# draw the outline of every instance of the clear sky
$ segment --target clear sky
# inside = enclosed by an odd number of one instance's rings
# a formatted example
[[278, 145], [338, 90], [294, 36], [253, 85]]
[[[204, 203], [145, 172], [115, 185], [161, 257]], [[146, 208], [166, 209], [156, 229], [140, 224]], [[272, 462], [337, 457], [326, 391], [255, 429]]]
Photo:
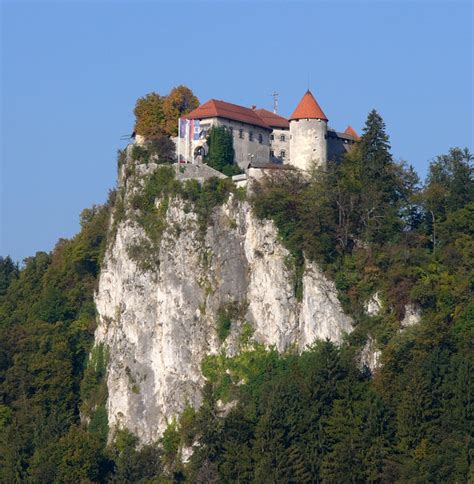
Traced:
[[370, 109], [376, 108], [385, 119], [395, 158], [409, 161], [423, 178], [430, 159], [454, 146], [473, 146], [473, 14], [471, 2], [451, 1], [338, 1], [251, 1], [137, 2], [2, 2], [1, 209], [0, 254], [19, 260], [40, 250], [51, 250], [59, 237], [69, 237], [77, 232], [80, 210], [105, 201], [109, 189], [116, 184], [116, 150], [124, 146], [120, 136], [131, 132], [135, 99], [153, 90], [165, 95], [174, 85], [187, 84], [203, 102], [212, 97], [240, 104], [271, 108], [274, 89], [280, 94], [280, 114], [289, 115], [309, 85], [329, 119], [331, 126], [342, 131], [350, 123], [359, 133]]

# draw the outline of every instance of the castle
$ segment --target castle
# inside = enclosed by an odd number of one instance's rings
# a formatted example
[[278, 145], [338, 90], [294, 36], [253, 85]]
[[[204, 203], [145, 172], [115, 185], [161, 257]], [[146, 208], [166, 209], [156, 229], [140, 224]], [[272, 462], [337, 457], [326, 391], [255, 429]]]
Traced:
[[192, 163], [201, 163], [208, 149], [206, 141], [207, 135], [212, 126], [224, 126], [232, 133], [235, 156], [234, 162], [245, 171], [250, 167], [276, 167], [287, 164], [306, 171], [313, 166], [325, 167], [328, 160], [337, 160], [360, 138], [350, 125], [344, 132], [339, 132], [329, 127], [327, 117], [312, 94], [308, 89], [289, 119], [265, 109], [248, 108], [212, 98], [179, 120], [179, 136], [174, 138], [179, 162]]

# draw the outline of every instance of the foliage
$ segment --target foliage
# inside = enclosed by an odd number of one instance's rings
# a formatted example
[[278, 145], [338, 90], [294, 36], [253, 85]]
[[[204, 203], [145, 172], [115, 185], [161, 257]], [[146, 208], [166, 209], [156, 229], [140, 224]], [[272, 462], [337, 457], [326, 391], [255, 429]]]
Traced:
[[[40, 252], [26, 260], [23, 268], [12, 277], [4, 293], [0, 295], [0, 398], [3, 418], [3, 428], [0, 434], [0, 481], [5, 482], [26, 481], [31, 466], [38, 470], [42, 466], [45, 455], [68, 452], [70, 426], [79, 423], [80, 386], [95, 327], [95, 308], [93, 302], [93, 295], [104, 249], [109, 215], [109, 205], [82, 211], [81, 217], [81, 231], [71, 240], [60, 240], [51, 254]], [[84, 475], [95, 476], [95, 470], [85, 470], [87, 465], [82, 461]], [[62, 460], [58, 456], [57, 465], [61, 473]]]
[[220, 307], [217, 313], [216, 329], [218, 337], [221, 342], [225, 341], [231, 330], [232, 323], [242, 318], [245, 312], [246, 306], [245, 304], [238, 303], [237, 301], [233, 301], [225, 304]]
[[3, 296], [14, 279], [15, 280], [18, 276], [19, 272], [17, 263], [16, 265], [9, 256], [5, 257], [0, 257], [0, 296]]
[[174, 87], [167, 96], [163, 99], [163, 111], [165, 118], [165, 123], [163, 128], [165, 133], [170, 136], [177, 136], [178, 132], [178, 119], [184, 115], [196, 109], [199, 105], [199, 100], [190, 89], [183, 85]]
[[230, 333], [232, 321], [231, 316], [228, 311], [224, 310], [219, 310], [217, 317], [217, 331], [218, 337], [221, 342], [225, 341], [225, 340]]
[[144, 180], [144, 187], [134, 197], [131, 203], [135, 213], [135, 219], [145, 230], [148, 240], [139, 246], [132, 247], [128, 254], [137, 261], [145, 270], [155, 266], [158, 262], [159, 250], [162, 235], [166, 227], [166, 214], [171, 199], [177, 197], [185, 201], [188, 209], [192, 209], [197, 215], [198, 229], [203, 237], [211, 220], [213, 210], [227, 200], [230, 193], [234, 193], [238, 197], [242, 197], [241, 192], [230, 179], [224, 179], [210, 178], [201, 184], [196, 180], [188, 180], [182, 183], [176, 179], [174, 168], [169, 166], [161, 166]]
[[208, 152], [205, 158], [205, 162], [210, 166], [228, 176], [236, 175], [243, 172], [238, 165], [234, 163], [235, 152], [233, 146], [233, 136], [230, 130], [223, 126], [213, 126], [209, 131], [207, 139], [207, 143], [209, 148]]
[[136, 119], [134, 129], [136, 133], [147, 138], [151, 138], [155, 136], [164, 134], [163, 126], [165, 122], [165, 119], [163, 111], [163, 97], [156, 92], [152, 92], [138, 99], [135, 106], [134, 111]]
[[[303, 177], [297, 172], [283, 170], [256, 187], [253, 204], [256, 215], [262, 218], [271, 218], [277, 226], [280, 236], [292, 255], [290, 263], [295, 279], [295, 294], [301, 297], [301, 281], [304, 263], [304, 258], [317, 261], [335, 281], [345, 308], [353, 314], [359, 322], [369, 326], [370, 321], [364, 321], [363, 303], [378, 289], [383, 291], [397, 317], [402, 317], [405, 305], [412, 299], [411, 292], [420, 272], [419, 266], [425, 264], [429, 255], [426, 249], [427, 235], [422, 223], [424, 208], [419, 202], [421, 196], [416, 175], [410, 167], [393, 162], [383, 121], [377, 112], [373, 111], [369, 114], [362, 139], [339, 164], [329, 162], [328, 171], [314, 171], [310, 177]], [[376, 328], [381, 340], [387, 339], [397, 328], [388, 322], [385, 328]]]
[[304, 260], [304, 253], [308, 258], [317, 260], [326, 265], [334, 260], [337, 243], [334, 216], [330, 208], [329, 201], [327, 175], [317, 173], [311, 181], [305, 178], [297, 170], [284, 170], [268, 178], [264, 184], [256, 184], [253, 194], [252, 202], [256, 215], [263, 219], [271, 219], [275, 222], [280, 236], [290, 252], [291, 256], [287, 264], [294, 274], [294, 286], [295, 294], [300, 298], [302, 294], [302, 276]]
[[[474, 305], [472, 295], [474, 276], [474, 188], [470, 152], [456, 148], [432, 161], [425, 185], [421, 189], [411, 169], [393, 162], [383, 121], [377, 113], [371, 112], [361, 142], [337, 165], [332, 163], [326, 173], [315, 172], [306, 178], [293, 171], [280, 172], [256, 188], [253, 204], [256, 215], [273, 220], [290, 254], [288, 265], [295, 272], [295, 294], [300, 291], [304, 259], [317, 260], [335, 283], [345, 308], [354, 316], [358, 326], [341, 346], [319, 341], [300, 354], [291, 348], [284, 354], [252, 342], [252, 327], [243, 322], [238, 350], [232, 357], [224, 352], [204, 357], [201, 369], [206, 381], [199, 410], [188, 405], [179, 420], [171, 422], [159, 444], [138, 446], [138, 439], [128, 431], [115, 429], [112, 443], [107, 446], [106, 378], [108, 351], [100, 344], [91, 349], [96, 318], [93, 296], [104, 251], [112, 203], [118, 221], [124, 214], [123, 193], [112, 192], [107, 205], [82, 212], [80, 233], [70, 240], [60, 240], [51, 253], [40, 252], [26, 260], [20, 270], [9, 257], [0, 258], [0, 482], [313, 482], [468, 482], [472, 477]], [[161, 166], [144, 181], [143, 188], [132, 201], [132, 208], [152, 244], [158, 243], [166, 223], [168, 204], [177, 196], [196, 214], [201, 235], [212, 222], [213, 209], [226, 201], [230, 193], [241, 195], [229, 179], [179, 183], [171, 166]], [[355, 363], [368, 334], [374, 337], [382, 351], [382, 366], [373, 374]], [[244, 304], [221, 306], [215, 326], [223, 342], [233, 323], [243, 321]], [[399, 325], [408, 301], [423, 309], [420, 324], [404, 329]], [[365, 314], [363, 305], [376, 290], [384, 301], [382, 313], [375, 318]], [[194, 448], [189, 463], [181, 464], [182, 446]]]
[[105, 405], [107, 398], [106, 373], [108, 360], [108, 352], [102, 343], [93, 348], [90, 354], [81, 384], [81, 398], [82, 402], [81, 409], [81, 414], [90, 419], [89, 430], [93, 433], [99, 434], [105, 443], [108, 432], [108, 425], [107, 414], [105, 410]]
[[182, 85], [172, 89], [167, 96], [162, 96], [155, 92], [150, 93], [138, 99], [134, 111], [136, 119], [134, 129], [136, 133], [143, 136], [148, 140], [160, 139], [163, 135], [168, 136], [177, 136], [178, 119], [198, 107], [199, 102], [190, 89]]
[[159, 164], [169, 164], [175, 162], [175, 145], [171, 139], [164, 135], [158, 135], [152, 141], [147, 141], [145, 145], [134, 144], [131, 153], [132, 160], [137, 160], [143, 163], [153, 162]]
[[107, 455], [114, 465], [107, 475], [107, 481], [115, 483], [124, 483], [151, 482], [151, 479], [162, 474], [162, 464], [161, 459], [162, 453], [156, 445], [145, 445], [138, 448], [138, 439], [127, 430], [118, 430], [114, 436], [114, 444], [107, 450]]
[[[243, 480], [247, 482], [349, 482], [464, 481], [468, 474], [472, 398], [461, 389], [472, 388], [472, 355], [466, 359], [466, 350], [436, 346], [426, 347], [426, 335], [418, 336], [414, 342], [408, 334], [401, 345], [391, 346], [384, 366], [374, 380], [354, 365], [354, 348], [348, 343], [338, 348], [328, 342], [320, 342], [300, 355], [290, 352], [283, 355], [259, 346], [230, 358], [223, 355], [209, 356], [203, 363], [203, 372], [209, 382], [204, 391], [205, 401], [186, 428], [186, 440], [198, 442], [186, 471], [190, 481], [211, 468], [218, 479], [224, 482]], [[223, 415], [219, 413], [218, 399], [236, 402], [231, 411]], [[404, 345], [412, 345], [408, 355]]]

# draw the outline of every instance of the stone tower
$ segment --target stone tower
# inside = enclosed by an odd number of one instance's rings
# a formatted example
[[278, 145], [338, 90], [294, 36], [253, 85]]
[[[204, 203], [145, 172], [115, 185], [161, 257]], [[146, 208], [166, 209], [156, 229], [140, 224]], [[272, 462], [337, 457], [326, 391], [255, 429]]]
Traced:
[[290, 164], [302, 170], [307, 170], [311, 169], [313, 165], [318, 167], [325, 168], [327, 160], [327, 125], [328, 119], [322, 110], [311, 92], [308, 89], [290, 118]]

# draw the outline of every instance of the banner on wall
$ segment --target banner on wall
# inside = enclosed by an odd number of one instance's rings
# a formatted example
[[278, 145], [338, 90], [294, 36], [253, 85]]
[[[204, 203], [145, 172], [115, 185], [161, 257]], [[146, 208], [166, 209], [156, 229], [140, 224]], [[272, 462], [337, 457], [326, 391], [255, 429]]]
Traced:
[[194, 120], [193, 129], [192, 134], [193, 132], [192, 139], [195, 140], [199, 140], [200, 136], [200, 121], [198, 120]]
[[185, 138], [186, 136], [187, 131], [189, 122], [189, 120], [183, 118], [179, 118], [179, 137], [181, 138]]
[[195, 140], [199, 140], [200, 134], [200, 120], [191, 120], [183, 118], [179, 118], [179, 138], [185, 138]]

